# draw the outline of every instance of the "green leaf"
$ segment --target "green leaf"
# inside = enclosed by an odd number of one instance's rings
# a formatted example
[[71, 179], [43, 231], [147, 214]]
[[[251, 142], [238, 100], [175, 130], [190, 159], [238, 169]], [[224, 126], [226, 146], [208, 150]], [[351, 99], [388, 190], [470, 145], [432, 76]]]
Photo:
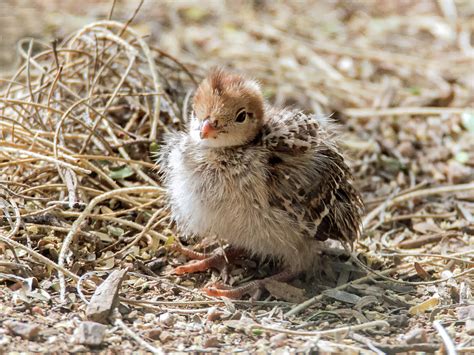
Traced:
[[461, 116], [463, 125], [469, 132], [474, 133], [474, 111], [465, 111]]
[[208, 14], [206, 10], [199, 7], [190, 7], [186, 9], [185, 8], [184, 15], [188, 20], [195, 21], [199, 21], [205, 18]]
[[397, 159], [388, 156], [382, 155], [380, 157], [380, 162], [384, 169], [389, 172], [392, 173], [399, 173], [397, 172], [402, 171], [405, 169], [405, 165], [400, 161]]
[[174, 237], [175, 236], [169, 236], [167, 240], [166, 241], [164, 246], [167, 247], [168, 247], [174, 244], [176, 240]]
[[459, 151], [455, 156], [455, 160], [462, 164], [467, 163], [469, 160], [469, 155], [468, 153], [464, 151]]
[[158, 153], [160, 149], [160, 145], [156, 142], [152, 142], [149, 146], [150, 151], [153, 155], [154, 154]]
[[414, 95], [418, 96], [421, 94], [421, 90], [420, 87], [414, 86], [408, 88], [411, 94]]
[[130, 166], [126, 165], [118, 169], [111, 170], [109, 174], [110, 177], [115, 180], [124, 179], [133, 175], [134, 173], [133, 169]]
[[109, 225], [106, 226], [106, 227], [110, 235], [117, 237], [121, 237], [125, 232], [122, 228]]

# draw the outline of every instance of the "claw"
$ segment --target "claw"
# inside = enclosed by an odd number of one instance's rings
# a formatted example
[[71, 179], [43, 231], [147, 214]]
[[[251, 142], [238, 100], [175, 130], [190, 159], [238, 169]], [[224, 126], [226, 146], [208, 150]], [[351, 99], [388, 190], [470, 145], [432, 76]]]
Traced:
[[249, 282], [241, 286], [235, 288], [227, 286], [220, 284], [216, 284], [203, 288], [203, 290], [207, 295], [217, 297], [225, 297], [233, 299], [239, 299], [243, 296], [247, 294], [251, 294], [251, 299], [255, 300], [259, 299], [265, 287], [265, 284], [267, 281], [274, 280], [285, 282], [290, 280], [298, 275], [298, 273], [291, 272], [287, 271], [282, 272], [277, 274], [263, 279]]
[[178, 275], [205, 271], [212, 268], [225, 271], [228, 261], [236, 258], [242, 254], [243, 251], [231, 249], [227, 251], [223, 251], [220, 249], [210, 254], [200, 253], [184, 247], [178, 244], [173, 245], [173, 250], [195, 260], [187, 264], [175, 268], [174, 273]]
[[215, 284], [212, 286], [205, 287], [202, 289], [207, 295], [215, 297], [225, 297], [233, 299], [239, 299], [243, 296], [247, 294], [252, 294], [260, 290], [263, 285], [259, 280], [257, 281], [253, 281], [241, 286], [237, 287], [232, 287], [220, 284]]
[[199, 272], [205, 271], [211, 268], [219, 268], [221, 261], [216, 258], [216, 256], [209, 257], [209, 258], [197, 261], [193, 261], [184, 265], [176, 267], [173, 272], [178, 275], [183, 275], [183, 274]]
[[[194, 260], [184, 265], [176, 267], [173, 274], [180, 275], [205, 271], [212, 268], [220, 270], [224, 280], [227, 281], [226, 270], [229, 262], [237, 258], [242, 255], [243, 251], [238, 249], [229, 249], [225, 251], [219, 249], [211, 254], [200, 253], [185, 247], [179, 244], [174, 244], [172, 249]], [[253, 281], [238, 287], [233, 287], [220, 283], [215, 283], [202, 289], [207, 295], [217, 297], [225, 297], [233, 299], [239, 299], [246, 294], [250, 294], [253, 299], [258, 299], [265, 287], [265, 282], [272, 279], [284, 282], [298, 275], [288, 271], [284, 271], [280, 273], [264, 279]]]

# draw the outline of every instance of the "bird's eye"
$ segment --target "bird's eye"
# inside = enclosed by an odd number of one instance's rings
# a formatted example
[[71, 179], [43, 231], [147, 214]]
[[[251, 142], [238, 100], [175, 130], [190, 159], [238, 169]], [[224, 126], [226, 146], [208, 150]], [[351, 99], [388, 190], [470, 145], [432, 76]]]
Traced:
[[239, 123], [243, 123], [246, 119], [247, 118], [247, 114], [246, 111], [242, 110], [243, 111], [240, 111], [237, 115], [235, 119], [235, 122]]

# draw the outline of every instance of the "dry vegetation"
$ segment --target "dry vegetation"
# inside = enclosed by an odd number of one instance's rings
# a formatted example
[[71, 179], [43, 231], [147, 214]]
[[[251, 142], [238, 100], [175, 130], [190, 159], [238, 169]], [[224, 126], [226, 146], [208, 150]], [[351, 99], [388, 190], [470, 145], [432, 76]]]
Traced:
[[[459, 353], [474, 353], [473, 271], [474, 211], [474, 5], [470, 0], [408, 1], [253, 1], [236, 3], [185, 1], [161, 3], [147, 0], [136, 14], [137, 1], [117, 1], [112, 14], [110, 2], [88, 0], [80, 4], [34, 1], [36, 18], [66, 12], [51, 25], [38, 25], [40, 39], [19, 42], [19, 64], [12, 74], [0, 79], [0, 308], [0, 351], [86, 351], [90, 349], [75, 331], [86, 318], [87, 305], [95, 289], [112, 270], [129, 268], [119, 290], [120, 304], [96, 350], [165, 352], [172, 351], [225, 351], [316, 350], [355, 353], [455, 350]], [[343, 143], [366, 204], [365, 231], [352, 257], [332, 251], [323, 255], [325, 267], [310, 285], [302, 280], [269, 289], [261, 301], [215, 300], [200, 293], [197, 288], [221, 276], [211, 272], [179, 278], [169, 272], [185, 259], [169, 250], [177, 235], [169, 221], [152, 156], [158, 151], [161, 133], [184, 126], [193, 89], [207, 68], [219, 64], [252, 75], [262, 82], [268, 100], [278, 105], [294, 105], [319, 114], [330, 113], [342, 125]], [[236, 284], [265, 275], [272, 265], [247, 261], [231, 267], [231, 282]], [[64, 21], [73, 16], [88, 24], [72, 32]], [[47, 41], [50, 34], [62, 38], [54, 43]]]

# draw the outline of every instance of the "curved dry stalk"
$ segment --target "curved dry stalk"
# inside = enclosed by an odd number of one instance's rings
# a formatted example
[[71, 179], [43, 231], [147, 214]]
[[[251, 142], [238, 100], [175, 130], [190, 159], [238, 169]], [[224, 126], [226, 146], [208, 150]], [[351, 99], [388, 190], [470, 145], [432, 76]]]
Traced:
[[12, 99], [4, 97], [0, 97], [0, 102], [4, 102], [4, 103], [17, 105], [22, 106], [28, 106], [40, 108], [59, 114], [63, 114], [64, 113], [60, 110], [50, 107], [48, 107], [48, 105], [35, 102], [31, 102], [17, 99]]
[[150, 163], [145, 161], [141, 161], [132, 159], [127, 159], [113, 156], [97, 155], [96, 155], [74, 154], [73, 157], [79, 159], [97, 160], [101, 160], [116, 161], [130, 164], [134, 164], [141, 165], [145, 167], [153, 169], [157, 167], [154, 163]]
[[390, 325], [387, 321], [379, 320], [369, 322], [355, 325], [351, 326], [347, 326], [338, 328], [319, 331], [306, 331], [292, 330], [267, 326], [260, 324], [253, 324], [248, 327], [251, 329], [259, 329], [266, 330], [272, 332], [281, 333], [300, 336], [312, 336], [319, 337], [324, 336], [335, 335], [343, 333], [347, 333], [360, 330], [364, 330], [379, 327], [390, 328]]
[[131, 248], [135, 245], [152, 229], [155, 219], [162, 213], [163, 209], [159, 209], [154, 212], [154, 213], [150, 218], [145, 226], [135, 237], [131, 242], [127, 244], [121, 249], [110, 256], [99, 259], [98, 261], [102, 261], [102, 262], [109, 259], [114, 258], [119, 255], [123, 255], [125, 251]]
[[366, 265], [360, 261], [355, 253], [351, 252], [351, 259], [359, 266], [370, 273], [385, 280], [393, 282], [399, 284], [415, 286], [440, 284], [439, 283], [445, 282], [451, 279], [456, 279], [474, 272], [474, 267], [465, 270], [455, 275], [437, 280], [416, 282], [399, 280], [391, 277], [387, 276], [382, 272], [377, 271]]
[[[225, 301], [212, 299], [200, 301], [159, 301], [139, 300], [135, 300], [127, 298], [121, 298], [121, 301], [132, 304], [142, 305], [163, 306], [180, 306], [213, 305], [219, 305], [225, 304]], [[253, 306], [259, 306], [276, 307], [274, 306], [283, 307], [287, 307], [291, 306], [291, 303], [280, 301], [262, 301], [232, 300], [232, 303]]]
[[[115, 223], [129, 227], [139, 231], [143, 230], [143, 225], [132, 221], [120, 218], [115, 217], [111, 217], [110, 214], [106, 215], [88, 214], [88, 218], [107, 221], [113, 223]], [[164, 242], [165, 242], [169, 239], [167, 237], [158, 232], [153, 230], [148, 230], [147, 234]], [[62, 216], [69, 217], [78, 217], [82, 214], [78, 212], [69, 212], [63, 211], [59, 212]], [[114, 196], [114, 198], [121, 199], [123, 198], [119, 196]]]
[[[114, 21], [98, 21], [84, 28], [83, 31], [87, 31], [91, 28], [103, 26], [112, 26], [121, 29], [120, 37], [124, 31], [130, 32], [139, 43], [144, 53], [148, 63], [154, 86], [156, 92], [160, 92], [161, 86], [159, 83], [155, 62], [152, 58], [149, 46], [146, 43], [133, 29], [118, 22]], [[156, 95], [155, 100], [155, 110], [153, 111], [152, 128], [150, 135], [150, 139], [156, 140], [157, 136], [157, 128], [160, 116], [160, 97]], [[71, 42], [74, 42], [75, 38], [77, 38], [83, 33], [79, 32], [76, 36]], [[166, 124], [161, 126], [167, 131]]]
[[[33, 40], [32, 38], [29, 42], [28, 55], [27, 53], [26, 64], [26, 68], [27, 76], [26, 74], [27, 85], [30, 97], [31, 102], [36, 102], [33, 92], [31, 84], [30, 69], [31, 57], [33, 46]], [[33, 107], [35, 111], [34, 118], [35, 116], [35, 121], [44, 129], [46, 128], [42, 120], [37, 106], [33, 106]]]
[[398, 107], [396, 108], [374, 109], [347, 109], [343, 112], [348, 116], [354, 117], [383, 116], [389, 116], [412, 115], [421, 115], [428, 116], [432, 115], [451, 114], [462, 114], [470, 111], [473, 109], [465, 108], [451, 108], [429, 107]]
[[47, 156], [37, 153], [18, 148], [9, 147], [0, 145], [0, 151], [12, 152], [13, 153], [18, 153], [33, 157], [37, 159], [47, 161], [58, 165], [67, 168], [71, 169], [78, 172], [86, 175], [91, 173], [91, 171], [69, 163], [60, 160]]
[[[395, 253], [383, 253], [379, 254], [379, 256], [386, 257], [414, 257], [412, 256], [421, 257], [437, 258], [442, 259], [451, 260], [463, 263], [472, 264], [474, 265], [474, 261], [459, 258], [452, 255], [433, 254], [425, 253], [410, 253], [399, 252]], [[474, 250], [473, 250], [465, 254], [474, 254]]]
[[450, 185], [424, 189], [415, 191], [408, 193], [402, 195], [386, 201], [371, 211], [363, 220], [363, 227], [366, 228], [371, 221], [381, 212], [385, 209], [387, 209], [399, 203], [410, 200], [414, 198], [422, 197], [447, 193], [454, 192], [460, 192], [474, 190], [474, 183], [467, 183], [469, 184]]
[[445, 346], [446, 351], [448, 355], [456, 355], [457, 353], [456, 348], [451, 338], [444, 328], [439, 320], [435, 320], [433, 323], [433, 326], [436, 330], [440, 336]]
[[[127, 195], [131, 193], [140, 193], [157, 192], [161, 193], [163, 190], [158, 187], [132, 187], [128, 188], [124, 188], [104, 193], [96, 197], [91, 201], [80, 215], [74, 222], [69, 233], [63, 241], [58, 258], [58, 265], [63, 268], [66, 254], [69, 250], [69, 245], [78, 232], [81, 225], [92, 211], [97, 204], [105, 200], [121, 195]], [[59, 274], [60, 286], [60, 297], [63, 302], [66, 296], [66, 287], [64, 273], [60, 272]]]
[[139, 345], [143, 347], [148, 351], [149, 351], [153, 354], [158, 355], [163, 355], [166, 353], [161, 349], [153, 346], [149, 343], [144, 340], [137, 334], [126, 325], [124, 324], [122, 320], [117, 318], [114, 322], [115, 325], [120, 328], [129, 336], [136, 341]]
[[0, 232], [0, 241], [13, 247], [20, 249], [24, 251], [40, 262], [48, 266], [53, 269], [66, 275], [75, 281], [79, 281], [79, 277], [75, 274], [66, 269], [47, 258], [35, 251], [22, 244], [10, 239], [3, 235], [1, 230]]
[[162, 201], [162, 198], [156, 198], [158, 199], [151, 200], [131, 208], [115, 212], [108, 213], [104, 213], [103, 216], [109, 217], [108, 216], [112, 217], [114, 216], [116, 217], [121, 215], [128, 214], [128, 213], [140, 210], [144, 210], [144, 208], [152, 205], [160, 201]]
[[[319, 294], [294, 307], [283, 315], [287, 318], [294, 315], [298, 314], [317, 302], [323, 299], [326, 296], [323, 294]], [[368, 281], [372, 279], [375, 275], [369, 274], [353, 281], [351, 281], [336, 287], [330, 290], [336, 291], [343, 290], [352, 285], [360, 284]], [[409, 267], [413, 267], [411, 263], [406, 263], [396, 267], [385, 270], [380, 272], [379, 274], [384, 276], [401, 270]]]

